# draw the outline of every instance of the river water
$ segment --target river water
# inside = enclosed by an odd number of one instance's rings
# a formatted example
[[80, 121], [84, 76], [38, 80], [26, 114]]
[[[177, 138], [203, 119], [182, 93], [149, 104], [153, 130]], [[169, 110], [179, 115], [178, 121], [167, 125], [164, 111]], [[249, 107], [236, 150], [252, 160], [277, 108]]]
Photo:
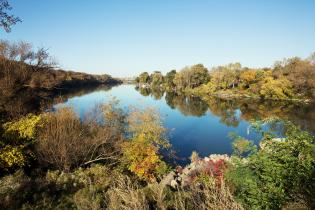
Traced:
[[190, 97], [180, 96], [170, 93], [166, 93], [158, 90], [154, 91], [145, 89], [140, 90], [136, 89], [134, 85], [121, 85], [110, 88], [98, 89], [90, 93], [82, 94], [66, 99], [64, 102], [54, 105], [54, 108], [59, 108], [65, 106], [69, 106], [73, 107], [76, 113], [82, 117], [97, 104], [102, 103], [106, 103], [114, 97], [119, 100], [119, 106], [126, 110], [131, 106], [144, 108], [148, 106], [155, 107], [162, 117], [163, 123], [168, 129], [168, 137], [173, 149], [176, 153], [178, 163], [186, 163], [193, 150], [197, 151], [200, 156], [207, 156], [214, 153], [219, 154], [232, 154], [231, 139], [228, 134], [233, 132], [245, 138], [253, 140], [256, 144], [261, 136], [250, 128], [250, 122], [254, 120], [264, 119], [270, 117], [278, 117], [282, 119], [290, 120], [304, 129], [315, 132], [315, 108], [314, 104], [305, 105], [289, 103], [290, 102], [239, 100], [224, 100], [215, 98], [204, 101], [195, 97]]

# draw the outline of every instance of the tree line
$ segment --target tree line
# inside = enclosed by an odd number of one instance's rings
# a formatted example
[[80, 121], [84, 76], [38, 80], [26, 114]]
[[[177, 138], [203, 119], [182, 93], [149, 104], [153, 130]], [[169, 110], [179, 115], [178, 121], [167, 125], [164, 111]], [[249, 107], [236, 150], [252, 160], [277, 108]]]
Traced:
[[214, 67], [210, 71], [202, 64], [195, 65], [186, 67], [177, 72], [176, 70], [172, 70], [164, 75], [160, 71], [156, 71], [151, 74], [147, 72], [142, 72], [135, 80], [141, 87], [162, 88], [168, 91], [173, 91], [179, 93], [184, 93], [202, 96], [214, 95], [232, 97], [254, 97], [268, 99], [315, 99], [315, 52], [309, 58], [303, 59], [295, 57], [276, 62], [272, 68], [252, 68], [244, 67], [239, 63], [233, 63], [226, 65]]

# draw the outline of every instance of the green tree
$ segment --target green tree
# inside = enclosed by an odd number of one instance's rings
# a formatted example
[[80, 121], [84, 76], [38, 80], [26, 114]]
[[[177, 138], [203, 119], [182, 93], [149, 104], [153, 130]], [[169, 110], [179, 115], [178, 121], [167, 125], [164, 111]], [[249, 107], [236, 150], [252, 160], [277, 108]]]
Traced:
[[165, 77], [164, 77], [167, 88], [169, 88], [173, 89], [175, 87], [174, 80], [176, 74], [176, 70], [172, 70], [166, 74]]
[[212, 69], [211, 74], [211, 81], [217, 88], [215, 89], [224, 89], [233, 88], [238, 85], [239, 79], [239, 73], [241, 70], [241, 64], [239, 63], [234, 63], [224, 66], [220, 66]]
[[151, 73], [150, 79], [151, 77], [151, 85], [153, 86], [157, 86], [161, 85], [164, 81], [164, 78], [162, 74], [160, 73], [162, 72], [156, 71], [152, 74]]
[[199, 86], [203, 84], [205, 84], [210, 80], [210, 76], [207, 68], [204, 67], [203, 64], [199, 64], [192, 66], [190, 69], [191, 73], [190, 77], [190, 83], [189, 87], [194, 88]]
[[180, 91], [185, 89], [186, 88], [195, 88], [203, 84], [205, 84], [209, 81], [210, 77], [210, 76], [207, 69], [202, 64], [198, 64], [190, 67], [186, 67], [176, 74], [173, 81], [176, 86], [176, 89]]
[[140, 74], [138, 78], [139, 78], [139, 83], [149, 83], [150, 79], [150, 77], [148, 73], [149, 72], [144, 72]]

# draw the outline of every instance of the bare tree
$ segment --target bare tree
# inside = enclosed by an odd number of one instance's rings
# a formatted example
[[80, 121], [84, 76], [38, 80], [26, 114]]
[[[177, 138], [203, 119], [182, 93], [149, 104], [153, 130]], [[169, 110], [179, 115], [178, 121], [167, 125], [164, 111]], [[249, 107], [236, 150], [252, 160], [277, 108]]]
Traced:
[[34, 52], [32, 50], [32, 44], [31, 44], [27, 42], [22, 41], [18, 43], [18, 48], [19, 60], [22, 62], [26, 62], [28, 60], [32, 60], [34, 57]]
[[2, 40], [0, 40], [0, 57], [8, 58], [7, 57], [9, 49], [7, 48], [9, 48], [9, 44], [8, 41]]
[[5, 28], [3, 29], [7, 32], [10, 32], [11, 30], [11, 26], [17, 23], [17, 22], [21, 22], [21, 19], [12, 15], [7, 13], [7, 11], [11, 10], [12, 8], [8, 2], [7, 0], [0, 0], [0, 27]]
[[47, 48], [41, 47], [42, 48], [38, 48], [37, 52], [34, 52], [33, 58], [34, 64], [36, 67], [47, 68], [52, 68], [56, 67], [57, 63], [57, 62], [54, 58], [49, 55], [48, 50]]
[[16, 60], [19, 54], [18, 49], [19, 48], [17, 44], [15, 43], [13, 43], [9, 45], [8, 59], [11, 60]]
[[11, 61], [18, 61], [37, 67], [36, 69], [47, 68], [54, 68], [58, 66], [56, 59], [51, 56], [50, 55], [47, 48], [41, 47], [37, 49], [37, 51], [34, 50], [32, 44], [24, 41], [22, 41], [15, 43], [16, 42], [11, 43], [5, 40], [0, 40], [0, 57], [6, 58], [7, 59]]

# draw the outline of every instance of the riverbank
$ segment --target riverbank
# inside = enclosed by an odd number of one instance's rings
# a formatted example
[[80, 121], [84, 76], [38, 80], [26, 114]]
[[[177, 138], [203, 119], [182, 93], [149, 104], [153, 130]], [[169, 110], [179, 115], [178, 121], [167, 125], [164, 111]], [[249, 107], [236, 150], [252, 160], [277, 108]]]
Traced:
[[39, 111], [41, 106], [44, 104], [50, 103], [53, 99], [59, 96], [79, 91], [86, 88], [88, 89], [100, 86], [114, 86], [122, 83], [122, 81], [106, 74], [102, 75], [93, 75], [85, 73], [55, 69], [51, 67], [45, 67], [30, 65], [26, 63], [0, 57], [0, 114], [2, 118], [11, 117], [15, 118], [28, 113]]
[[301, 103], [309, 104], [310, 103], [315, 103], [315, 101], [314, 99], [306, 98], [274, 98], [264, 97], [264, 98], [257, 95], [245, 93], [237, 93], [229, 91], [223, 91], [219, 92], [204, 94], [195, 94], [195, 92], [189, 92], [188, 94], [194, 95], [199, 97], [203, 99], [203, 100], [207, 100], [212, 97], [216, 97], [222, 99], [248, 99], [258, 101], [264, 100], [275, 101], [285, 101]]
[[315, 99], [309, 98], [288, 98], [290, 97], [284, 98], [263, 97], [256, 94], [251, 93], [247, 91], [235, 90], [237, 91], [231, 90], [225, 90], [213, 92], [208, 91], [203, 88], [205, 87], [200, 87], [192, 89], [190, 88], [181, 91], [177, 91], [176, 88], [170, 88], [166, 87], [163, 84], [156, 87], [154, 87], [151, 85], [147, 83], [141, 84], [137, 83], [139, 84], [135, 84], [136, 88], [141, 89], [159, 90], [165, 92], [170, 92], [179, 95], [183, 95], [187, 96], [198, 97], [205, 101], [206, 101], [214, 97], [216, 98], [228, 100], [246, 100], [265, 101], [286, 102], [299, 103], [308, 104], [315, 103]]

